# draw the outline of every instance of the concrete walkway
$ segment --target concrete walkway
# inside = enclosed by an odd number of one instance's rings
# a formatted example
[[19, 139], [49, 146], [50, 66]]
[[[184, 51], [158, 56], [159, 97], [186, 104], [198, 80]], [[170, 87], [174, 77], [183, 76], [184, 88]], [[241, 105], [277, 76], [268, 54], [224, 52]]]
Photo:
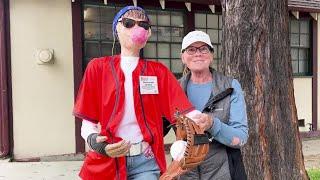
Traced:
[[82, 161], [68, 161], [46, 162], [6, 162], [0, 161], [0, 180], [57, 180], [79, 180], [78, 173], [82, 164]]
[[305, 164], [306, 169], [320, 169], [320, 139], [318, 138], [319, 139], [314, 139], [306, 140], [302, 141], [303, 151], [304, 156]]
[[[78, 173], [82, 164], [82, 161], [62, 161], [40, 162], [10, 162], [7, 160], [0, 160], [0, 180], [30, 180], [28, 179], [37, 180], [79, 180]], [[314, 139], [312, 140], [307, 140], [303, 141], [303, 148], [305, 163], [307, 169], [314, 168], [320, 168], [320, 139]]]

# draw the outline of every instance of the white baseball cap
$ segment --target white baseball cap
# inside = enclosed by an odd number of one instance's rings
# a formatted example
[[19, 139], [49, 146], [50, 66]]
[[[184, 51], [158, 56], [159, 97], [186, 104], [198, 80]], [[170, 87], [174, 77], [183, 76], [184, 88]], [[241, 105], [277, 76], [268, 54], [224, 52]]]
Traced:
[[198, 42], [203, 42], [210, 46], [212, 48], [213, 48], [213, 44], [212, 46], [211, 41], [209, 35], [202, 31], [192, 31], [190, 32], [183, 38], [181, 52], [193, 43]]

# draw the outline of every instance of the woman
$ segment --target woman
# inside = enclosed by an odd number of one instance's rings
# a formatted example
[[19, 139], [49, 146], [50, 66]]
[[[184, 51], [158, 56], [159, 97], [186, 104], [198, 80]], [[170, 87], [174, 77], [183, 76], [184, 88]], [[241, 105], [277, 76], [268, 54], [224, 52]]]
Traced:
[[[195, 169], [180, 176], [180, 179], [221, 179], [225, 180], [230, 179], [246, 179], [240, 152], [239, 149], [246, 143], [248, 136], [248, 132], [246, 108], [243, 92], [238, 81], [232, 78], [223, 75], [209, 67], [213, 60], [213, 47], [211, 43], [210, 38], [207, 34], [201, 31], [192, 31], [185, 36], [182, 43], [181, 56], [182, 61], [185, 66], [184, 76], [179, 80], [182, 87], [187, 95], [190, 102], [194, 105], [197, 110], [202, 111], [206, 110], [210, 111], [205, 121], [198, 122], [199, 125], [212, 135], [213, 140], [210, 144], [209, 152], [205, 160]], [[215, 104], [215, 109], [207, 110], [208, 100], [223, 92], [228, 89], [233, 92]], [[228, 155], [230, 161], [231, 155], [236, 157], [228, 163]], [[237, 164], [229, 163], [233, 161]]]

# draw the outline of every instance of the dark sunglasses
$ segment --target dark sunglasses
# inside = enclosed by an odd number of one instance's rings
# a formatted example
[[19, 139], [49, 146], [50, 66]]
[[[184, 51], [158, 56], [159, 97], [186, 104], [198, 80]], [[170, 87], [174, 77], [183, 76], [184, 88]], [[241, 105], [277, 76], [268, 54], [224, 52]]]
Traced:
[[123, 18], [121, 19], [117, 22], [121, 22], [122, 23], [124, 27], [128, 28], [132, 28], [136, 24], [141, 27], [145, 29], [146, 30], [148, 30], [151, 26], [148, 21], [136, 21], [132, 19], [127, 18]]

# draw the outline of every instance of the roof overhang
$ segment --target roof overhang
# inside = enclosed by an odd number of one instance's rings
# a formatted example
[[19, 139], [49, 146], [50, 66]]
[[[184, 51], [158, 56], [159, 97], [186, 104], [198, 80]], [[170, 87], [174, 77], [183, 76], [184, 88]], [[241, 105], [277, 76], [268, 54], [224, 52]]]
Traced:
[[[311, 13], [320, 13], [320, 0], [288, 0], [288, 6], [290, 11], [306, 12]], [[165, 2], [184, 2], [187, 10], [191, 11], [192, 5], [193, 4], [204, 5], [208, 5], [209, 9], [214, 13], [215, 13], [215, 7], [217, 6], [221, 6], [221, 4], [220, 0], [157, 0], [162, 9], [165, 9]], [[137, 5], [139, 1], [143, 2], [145, 0], [131, 0], [133, 5]], [[106, 4], [109, 2], [106, 0], [100, 0]], [[72, 2], [76, 1], [78, 0], [72, 0]], [[113, 2], [115, 1], [111, 0], [109, 0]]]
[[306, 12], [313, 13], [320, 13], [320, 0], [289, 0], [288, 3], [289, 10], [292, 11]]

